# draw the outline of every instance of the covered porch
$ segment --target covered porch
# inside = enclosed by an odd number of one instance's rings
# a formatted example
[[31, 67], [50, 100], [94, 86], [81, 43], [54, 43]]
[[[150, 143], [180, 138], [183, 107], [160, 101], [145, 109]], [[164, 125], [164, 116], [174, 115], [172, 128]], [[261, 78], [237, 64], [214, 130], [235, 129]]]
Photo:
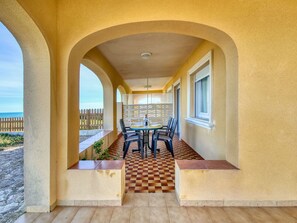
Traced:
[[[296, 221], [295, 208], [225, 208], [167, 207], [167, 199], [171, 205], [173, 189], [179, 206], [297, 206], [296, 158], [296, 86], [295, 63], [297, 55], [296, 47], [296, 3], [262, 2], [224, 2], [216, 0], [211, 4], [206, 1], [167, 1], [161, 2], [151, 1], [140, 4], [130, 1], [112, 2], [58, 1], [45, 0], [42, 5], [23, 0], [2, 0], [1, 5], [0, 19], [12, 31], [22, 48], [24, 60], [24, 121], [25, 133], [24, 158], [25, 206], [27, 213], [18, 221], [41, 221], [44, 217], [59, 222], [61, 218], [75, 221], [83, 216], [90, 220], [106, 211], [109, 221], [123, 215], [127, 221], [133, 220], [135, 213], [134, 207], [80, 208], [75, 206], [126, 206], [130, 196], [143, 196], [147, 207], [144, 214], [155, 213], [154, 202], [160, 197], [166, 219], [172, 221], [184, 217], [189, 222], [196, 219], [196, 214], [213, 222], [219, 221], [215, 216], [222, 216], [230, 222], [242, 219], [247, 222], [258, 221], [279, 221], [282, 217], [290, 222]], [[103, 125], [104, 131], [108, 131], [106, 148], [122, 152], [122, 139], [118, 139], [118, 112], [121, 107], [116, 103], [116, 90], [120, 90], [122, 94], [172, 94], [172, 117], [178, 120], [178, 136], [173, 139], [178, 161], [166, 155], [164, 146], [156, 160], [151, 159], [151, 153], [144, 159], [139, 159], [139, 154], [129, 152], [126, 160], [83, 160], [80, 156], [79, 130], [80, 126], [79, 97], [79, 68], [81, 64], [93, 71], [101, 81], [104, 89], [104, 106]], [[150, 182], [149, 176], [145, 174], [145, 163], [153, 168], [150, 172], [154, 173], [160, 168], [173, 174], [169, 182], [163, 192], [161, 173]], [[190, 155], [179, 154], [188, 145]], [[139, 175], [149, 182], [137, 182]], [[164, 193], [151, 195], [150, 190]], [[52, 212], [45, 215], [39, 212]], [[140, 195], [136, 192], [147, 192]]]

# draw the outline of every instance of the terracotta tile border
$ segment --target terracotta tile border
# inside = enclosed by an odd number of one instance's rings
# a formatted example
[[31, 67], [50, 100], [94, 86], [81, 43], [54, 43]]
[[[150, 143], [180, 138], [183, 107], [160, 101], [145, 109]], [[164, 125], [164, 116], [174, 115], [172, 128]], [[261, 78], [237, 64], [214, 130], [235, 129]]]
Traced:
[[181, 170], [196, 170], [200, 169], [217, 170], [240, 170], [225, 160], [176, 160], [176, 163], [180, 169]]
[[75, 170], [112, 170], [118, 169], [116, 170], [122, 169], [123, 166], [125, 162], [124, 160], [81, 160], [79, 161], [71, 167], [68, 169]]

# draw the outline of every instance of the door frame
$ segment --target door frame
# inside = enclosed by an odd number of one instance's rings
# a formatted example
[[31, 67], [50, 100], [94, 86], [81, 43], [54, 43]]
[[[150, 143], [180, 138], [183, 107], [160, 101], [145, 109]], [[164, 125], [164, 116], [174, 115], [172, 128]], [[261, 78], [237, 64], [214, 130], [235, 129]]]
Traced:
[[180, 78], [174, 82], [172, 86], [173, 94], [173, 114], [174, 118], [178, 118], [176, 117], [177, 113], [177, 89], [180, 89], [179, 98], [179, 115], [178, 120], [179, 120], [178, 124], [179, 134], [179, 139], [180, 141], [182, 137], [181, 120], [181, 102], [182, 102], [181, 98], [182, 93], [181, 88], [181, 78]]

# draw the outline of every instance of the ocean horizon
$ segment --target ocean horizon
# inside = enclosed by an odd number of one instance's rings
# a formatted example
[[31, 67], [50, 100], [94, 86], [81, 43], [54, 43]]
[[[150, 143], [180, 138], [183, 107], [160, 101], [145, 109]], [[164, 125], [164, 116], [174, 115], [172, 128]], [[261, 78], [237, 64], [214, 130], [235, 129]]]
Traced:
[[0, 112], [0, 118], [12, 118], [19, 117], [23, 117], [23, 112]]

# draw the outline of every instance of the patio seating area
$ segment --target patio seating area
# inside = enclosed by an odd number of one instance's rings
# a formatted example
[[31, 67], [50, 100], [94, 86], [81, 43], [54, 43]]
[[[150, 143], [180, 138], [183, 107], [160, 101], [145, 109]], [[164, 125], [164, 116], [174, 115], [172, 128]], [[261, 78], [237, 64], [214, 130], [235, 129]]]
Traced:
[[[137, 143], [131, 143], [131, 147], [128, 152], [125, 159], [126, 163], [126, 192], [133, 192], [137, 193], [144, 192], [154, 193], [161, 192], [173, 192], [175, 189], [174, 185], [175, 173], [175, 159], [181, 160], [182, 159], [192, 160], [193, 159], [199, 160], [204, 159], [183, 141], [179, 141], [177, 136], [174, 136], [173, 141], [175, 158], [173, 158], [170, 152], [166, 148], [165, 144], [162, 142], [158, 142], [158, 148], [160, 148], [160, 152], [157, 153], [157, 157], [158, 158], [154, 159], [154, 154], [148, 148], [147, 154], [147, 158], [142, 159], [140, 152], [132, 152], [132, 148], [137, 148]], [[122, 150], [124, 141], [124, 137], [122, 135], [110, 148], [110, 153], [115, 156], [118, 154], [122, 160], [123, 154]]]

